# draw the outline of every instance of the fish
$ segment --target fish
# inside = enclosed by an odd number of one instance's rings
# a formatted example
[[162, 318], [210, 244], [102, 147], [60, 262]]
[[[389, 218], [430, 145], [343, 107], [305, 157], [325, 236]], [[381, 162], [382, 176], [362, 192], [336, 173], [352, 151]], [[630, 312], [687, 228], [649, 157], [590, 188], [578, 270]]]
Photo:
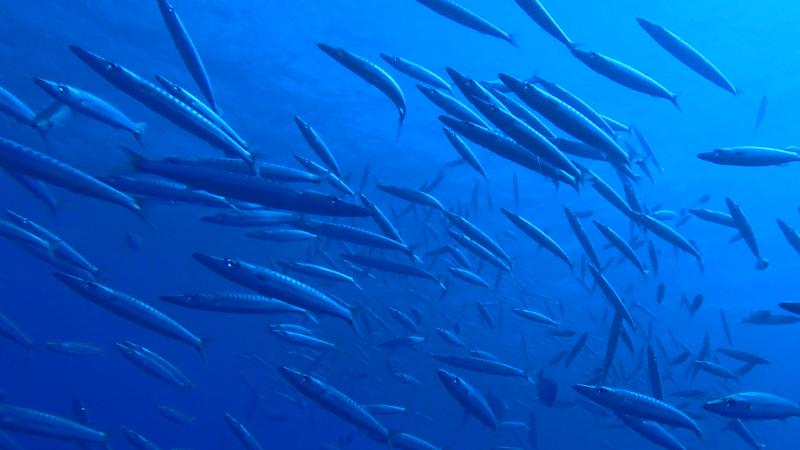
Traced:
[[302, 332], [296, 332], [277, 326], [272, 326], [268, 328], [272, 336], [296, 346], [323, 351], [331, 351], [336, 350], [337, 346], [333, 343]]
[[294, 118], [295, 123], [303, 137], [314, 152], [323, 162], [329, 171], [339, 178], [342, 176], [340, 167], [334, 156], [326, 144], [319, 135], [314, 128], [300, 117], [296, 115]]
[[741, 206], [729, 198], [726, 198], [726, 204], [730, 214], [737, 228], [740, 232], [746, 243], [752, 252], [757, 257], [756, 268], [758, 270], [763, 270], [767, 268], [769, 264], [769, 261], [761, 256], [759, 248], [754, 233], [750, 224], [743, 212]]
[[384, 259], [376, 258], [355, 254], [341, 254], [342, 259], [357, 265], [400, 275], [403, 275], [418, 278], [428, 279], [438, 284], [442, 289], [446, 291], [446, 287], [442, 284], [436, 276], [430, 272], [412, 265], [392, 261]]
[[222, 151], [227, 155], [234, 155], [243, 160], [255, 171], [255, 157], [234, 139], [200, 113], [164, 90], [124, 67], [114, 62], [79, 47], [72, 45], [68, 48], [80, 59], [107, 81], [151, 110], [181, 128]]
[[692, 243], [671, 227], [656, 219], [646, 214], [641, 213], [635, 216], [635, 221], [654, 234], [675, 247], [695, 257], [701, 271], [704, 270], [702, 256], [693, 243]]
[[751, 364], [762, 365], [766, 364], [770, 364], [770, 362], [762, 357], [755, 354], [740, 350], [729, 348], [725, 348], [721, 347], [716, 349], [716, 352], [722, 354], [739, 361]]
[[800, 235], [794, 228], [789, 225], [784, 221], [778, 217], [777, 223], [781, 232], [787, 240], [791, 246], [796, 252], [800, 253]]
[[9, 171], [21, 174], [44, 182], [48, 184], [58, 186], [78, 194], [94, 198], [122, 206], [141, 216], [141, 206], [134, 198], [115, 189], [96, 178], [70, 165], [10, 140], [0, 137], [0, 166]]
[[776, 395], [762, 392], [740, 392], [710, 401], [702, 405], [705, 410], [724, 417], [748, 420], [782, 420], [792, 417], [800, 417], [800, 404]]
[[15, 95], [3, 87], [0, 87], [0, 112], [4, 113], [18, 122], [24, 125], [36, 128], [36, 115], [31, 108]]
[[397, 70], [412, 78], [422, 82], [432, 87], [448, 91], [452, 91], [451, 85], [434, 72], [421, 65], [401, 57], [381, 53], [380, 57]]
[[454, 276], [468, 283], [478, 286], [482, 287], [489, 288], [490, 286], [486, 281], [477, 274], [466, 269], [457, 267], [448, 267], [448, 271]]
[[224, 413], [225, 420], [228, 427], [237, 439], [246, 450], [263, 450], [263, 448], [247, 428], [238, 420], [228, 413]]
[[397, 109], [399, 114], [398, 123], [398, 138], [400, 133], [406, 113], [406, 104], [405, 95], [396, 81], [384, 69], [372, 62], [345, 49], [336, 47], [323, 43], [318, 43], [317, 47], [340, 64], [379, 90], [391, 100]]
[[579, 337], [575, 342], [564, 359], [565, 367], [569, 367], [573, 360], [578, 356], [585, 346], [589, 336], [588, 331]]
[[142, 435], [125, 426], [120, 426], [121, 429], [124, 435], [131, 445], [141, 450], [160, 450], [158, 446], [153, 443]]
[[178, 322], [155, 308], [129, 295], [93, 281], [56, 271], [53, 275], [66, 286], [84, 298], [122, 318], [170, 338], [189, 344], [197, 350], [202, 353], [208, 341], [199, 337], [190, 331]]
[[168, 406], [162, 405], [158, 405], [157, 409], [164, 417], [171, 421], [175, 423], [186, 425], [192, 424], [196, 421], [196, 417], [187, 414], [175, 408]]
[[3, 170], [21, 186], [32, 194], [37, 199], [44, 203], [53, 214], [55, 214], [59, 205], [59, 201], [53, 193], [48, 185], [39, 179], [31, 178], [11, 171]]
[[663, 401], [664, 397], [662, 383], [657, 359], [654, 351], [651, 345], [648, 344], [647, 349], [647, 353], [648, 371], [653, 397], [659, 400]]
[[199, 53], [183, 23], [173, 6], [166, 0], [157, 0], [159, 10], [175, 46], [191, 76], [206, 99], [211, 109], [216, 111], [217, 107], [214, 95], [208, 75]]
[[191, 388], [193, 383], [175, 366], [166, 359], [147, 348], [129, 341], [122, 341], [115, 344], [117, 348], [125, 358], [144, 371], [169, 384], [177, 387], [181, 390], [187, 390]]
[[702, 437], [701, 431], [696, 421], [678, 409], [662, 401], [640, 393], [619, 388], [596, 385], [577, 384], [573, 387], [578, 393], [592, 401], [620, 413], [638, 418], [676, 427], [689, 429], [695, 433], [698, 437]]
[[155, 78], [165, 91], [202, 115], [238, 143], [242, 147], [248, 149], [248, 143], [219, 115], [215, 109], [207, 105], [184, 88], [160, 75], [156, 75]]
[[222, 277], [268, 297], [273, 297], [313, 313], [325, 315], [341, 319], [354, 328], [353, 307], [348, 307], [308, 285], [288, 276], [273, 271], [269, 269], [239, 260], [212, 256], [199, 253], [194, 253], [193, 258], [204, 266]]
[[4, 314], [0, 313], [0, 335], [26, 348], [30, 349], [35, 345], [35, 341], [28, 336], [15, 322]]
[[561, 43], [569, 47], [574, 44], [573, 43], [539, 0], [515, 0], [518, 6], [535, 22], [545, 31]]
[[411, 250], [405, 243], [396, 241], [374, 232], [364, 229], [342, 224], [305, 219], [292, 224], [296, 228], [318, 236], [323, 236], [331, 239], [348, 242], [364, 246], [381, 249], [398, 251], [402, 253], [410, 254]]
[[269, 210], [255, 210], [251, 211], [228, 211], [209, 216], [204, 216], [200, 219], [206, 222], [221, 225], [240, 227], [255, 227], [279, 225], [289, 225], [298, 221], [302, 220], [300, 215], [295, 213]]
[[615, 131], [601, 115], [582, 99], [556, 83], [547, 80], [539, 76], [533, 76], [530, 81], [544, 88], [550, 94], [556, 97], [566, 104], [570, 106], [575, 110], [593, 123], [613, 138], [615, 137]]
[[595, 220], [592, 221], [598, 229], [614, 247], [628, 259], [640, 272], [645, 279], [649, 273], [649, 271], [645, 269], [644, 265], [636, 254], [634, 249], [622, 237], [609, 227]]
[[106, 101], [88, 92], [66, 84], [35, 77], [33, 81], [55, 100], [62, 103], [73, 111], [96, 120], [117, 129], [128, 131], [140, 144], [146, 124], [134, 122], [118, 109]]
[[207, 311], [243, 314], [300, 314], [307, 315], [309, 311], [277, 299], [253, 294], [233, 293], [189, 293], [177, 295], [164, 295], [159, 298], [163, 301], [188, 308]]
[[384, 349], [391, 350], [396, 350], [402, 348], [412, 347], [420, 344], [426, 342], [425, 338], [421, 336], [400, 336], [402, 337], [393, 338], [378, 344], [377, 347]]
[[89, 442], [104, 444], [108, 439], [107, 434], [76, 422], [41, 411], [17, 406], [2, 402], [0, 406], [0, 429], [70, 441]]
[[643, 28], [645, 32], [653, 38], [657, 44], [685, 65], [704, 78], [721, 88], [735, 95], [740, 94], [740, 91], [724, 76], [720, 70], [701, 53], [676, 34], [660, 25], [654, 23], [642, 18], [636, 18], [637, 23]]
[[630, 156], [610, 136], [594, 123], [567, 103], [543, 89], [533, 84], [522, 81], [504, 73], [497, 74], [502, 82], [507, 86], [526, 104], [541, 114], [549, 121], [570, 135], [590, 145], [595, 146], [606, 152], [609, 157], [627, 165]]
[[572, 210], [564, 206], [564, 211], [571, 229], [575, 235], [589, 260], [595, 267], [600, 267], [601, 265], [596, 253], [589, 239], [578, 218]]
[[670, 91], [660, 83], [646, 74], [631, 66], [608, 56], [594, 51], [583, 50], [574, 45], [569, 49], [573, 55], [593, 71], [625, 87], [651, 96], [668, 100], [680, 111], [680, 107], [677, 100], [678, 96]]
[[172, 202], [172, 201], [206, 206], [225, 209], [230, 209], [235, 207], [224, 197], [200, 190], [194, 189], [180, 183], [160, 179], [131, 176], [113, 176], [101, 180], [110, 186], [135, 197], [159, 199]]
[[318, 175], [302, 170], [282, 165], [263, 162], [257, 162], [252, 166], [241, 159], [237, 158], [195, 158], [187, 159], [175, 157], [167, 157], [165, 160], [174, 164], [186, 166], [207, 168], [221, 171], [248, 175], [253, 174], [253, 167], [258, 174], [259, 177], [267, 180], [281, 182], [298, 182], [319, 183], [322, 178]]
[[607, 299], [615, 309], [631, 326], [635, 328], [635, 323], [626, 305], [613, 287], [608, 281], [598, 268], [591, 264], [588, 267], [595, 281]]
[[448, 221], [470, 239], [474, 241], [488, 250], [493, 254], [510, 265], [511, 259], [504, 249], [493, 239], [487, 234], [464, 217], [448, 211], [443, 211]]
[[45, 341], [41, 343], [45, 348], [54, 352], [70, 356], [85, 357], [102, 356], [104, 352], [102, 348], [90, 343], [85, 342], [65, 341]]
[[131, 166], [142, 172], [158, 175], [229, 199], [235, 199], [277, 209], [296, 212], [330, 216], [361, 217], [368, 216], [369, 212], [361, 206], [344, 201], [336, 196], [312, 190], [299, 190], [252, 175], [223, 171], [199, 166], [185, 165], [173, 160], [149, 160], [140, 155], [128, 150], [127, 153]]
[[444, 212], [445, 209], [441, 202], [432, 195], [421, 190], [417, 190], [398, 186], [380, 184], [380, 183], [375, 186], [380, 190], [388, 194], [412, 203], [428, 206]]
[[451, 0], [416, 0], [421, 4], [425, 6], [438, 14], [459, 24], [484, 34], [501, 39], [515, 46], [518, 46], [515, 35], [509, 34], [473, 12], [457, 3]]
[[759, 105], [756, 116], [754, 128], [754, 131], [758, 131], [764, 120], [766, 114], [768, 103], [768, 99], [767, 95], [763, 95], [760, 100]]
[[462, 139], [454, 132], [448, 128], [442, 128], [448, 140], [464, 161], [485, 179], [487, 178], [486, 172], [478, 158]]
[[454, 374], [444, 369], [437, 369], [437, 374], [441, 382], [450, 394], [468, 413], [476, 418], [485, 426], [493, 430], [497, 428], [497, 419], [486, 398], [468, 382], [461, 377]]
[[671, 434], [668, 430], [658, 423], [653, 421], [632, 417], [623, 413], [616, 412], [617, 417], [630, 428], [646, 439], [665, 449], [672, 450], [685, 450], [685, 448], [676, 437]]
[[302, 394], [323, 408], [354, 425], [366, 433], [370, 438], [383, 443], [390, 443], [393, 435], [371, 414], [362, 406], [344, 393], [321, 380], [311, 375], [286, 366], [280, 366], [277, 371], [284, 379]]
[[735, 373], [719, 364], [715, 363], [711, 361], [703, 360], [697, 360], [693, 362], [697, 368], [715, 376], [725, 379], [733, 379], [738, 381], [739, 377]]
[[784, 150], [775, 148], [752, 146], [743, 146], [741, 147], [717, 148], [708, 152], [702, 152], [697, 154], [698, 159], [714, 163], [720, 165], [746, 167], [755, 167], [776, 166], [785, 165], [794, 162], [800, 161], [800, 153], [793, 148]]
[[435, 105], [441, 109], [450, 116], [485, 127], [488, 126], [483, 119], [468, 107], [450, 95], [435, 88], [418, 84], [417, 87], [419, 91]]
[[725, 212], [707, 209], [693, 209], [691, 207], [688, 211], [695, 216], [702, 220], [732, 228], [736, 228], [737, 227], [731, 215]]

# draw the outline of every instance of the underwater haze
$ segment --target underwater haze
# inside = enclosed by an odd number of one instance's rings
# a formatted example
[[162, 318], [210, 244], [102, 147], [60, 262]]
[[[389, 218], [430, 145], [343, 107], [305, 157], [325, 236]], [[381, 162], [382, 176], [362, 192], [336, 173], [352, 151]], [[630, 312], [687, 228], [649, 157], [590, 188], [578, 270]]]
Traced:
[[792, 449], [800, 447], [800, 391], [796, 343], [800, 333], [800, 302], [796, 282], [800, 254], [797, 125], [800, 3], [786, 1], [390, 0], [273, 1], [239, 0], [9, 0], [0, 3], [0, 217], [0, 449], [549, 449]]

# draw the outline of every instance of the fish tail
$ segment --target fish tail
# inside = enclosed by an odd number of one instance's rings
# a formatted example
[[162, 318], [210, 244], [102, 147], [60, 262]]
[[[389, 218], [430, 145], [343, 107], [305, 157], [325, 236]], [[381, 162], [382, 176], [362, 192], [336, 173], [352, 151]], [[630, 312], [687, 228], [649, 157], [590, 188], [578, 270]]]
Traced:
[[683, 112], [681, 107], [678, 101], [678, 94], [671, 94], [669, 99], [672, 103], [678, 110], [678, 111], [682, 113]]
[[208, 361], [206, 351], [208, 345], [211, 340], [210, 338], [204, 337], [199, 339], [199, 343], [196, 347], [197, 350], [202, 359], [203, 359], [204, 363], [208, 363]]
[[405, 112], [401, 111], [398, 121], [396, 136], [395, 140], [398, 141], [402, 132], [404, 121], [405, 116]]
[[519, 44], [519, 40], [520, 36], [518, 33], [508, 33], [507, 35], [507, 39], [506, 39], [510, 44], [516, 48], [520, 48]]

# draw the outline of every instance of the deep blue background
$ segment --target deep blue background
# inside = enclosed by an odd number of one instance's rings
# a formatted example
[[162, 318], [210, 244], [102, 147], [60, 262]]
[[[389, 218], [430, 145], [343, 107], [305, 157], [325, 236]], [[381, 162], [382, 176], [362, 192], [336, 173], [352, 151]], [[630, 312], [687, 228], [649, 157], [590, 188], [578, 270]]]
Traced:
[[[724, 343], [718, 317], [722, 307], [733, 324], [736, 346], [760, 353], [774, 364], [754, 369], [736, 389], [768, 391], [800, 400], [795, 345], [799, 327], [758, 328], [737, 323], [751, 311], [773, 308], [778, 301], [795, 299], [798, 257], [778, 232], [776, 216], [798, 226], [795, 167], [748, 169], [713, 166], [696, 159], [695, 154], [719, 146], [754, 144], [782, 147], [796, 143], [800, 30], [794, 24], [800, 8], [795, 2], [549, 1], [546, 6], [575, 41], [641, 68], [680, 95], [683, 114], [666, 102], [630, 92], [591, 72], [534, 24], [510, 1], [460, 0], [505, 30], [521, 34], [520, 49], [451, 23], [412, 0], [330, 1], [173, 1], [200, 51], [224, 116], [265, 160], [294, 165], [293, 153], [313, 157], [291, 119], [298, 113], [321, 133], [356, 186], [366, 163], [382, 182], [415, 187], [427, 181], [456, 156], [442, 134], [437, 111], [403, 75], [392, 72], [406, 93], [409, 110], [401, 139], [395, 143], [395, 110], [389, 101], [316, 49], [317, 41], [343, 47], [380, 63], [379, 52], [403, 56], [442, 73], [447, 65], [478, 79], [494, 78], [499, 70], [523, 77], [534, 73], [560, 83], [606, 114], [643, 130], [665, 168], [655, 187], [642, 182], [640, 194], [647, 204], [677, 210], [694, 205], [700, 194], [711, 194], [710, 208], [723, 209], [725, 195], [741, 204], [755, 228], [763, 254], [773, 262], [768, 270], [756, 273], [752, 255], [742, 242], [728, 244], [729, 231], [693, 219], [680, 230], [702, 249], [707, 270], [702, 276], [693, 261], [662, 243], [662, 281], [668, 285], [666, 304], [655, 307], [655, 280], [646, 284], [629, 265], [612, 266], [608, 277], [624, 292], [630, 283], [636, 288], [626, 299], [639, 301], [658, 313], [657, 332], [664, 337], [669, 329], [694, 350], [708, 330], [714, 347]], [[104, 359], [76, 359], [0, 341], [0, 385], [10, 402], [68, 416], [75, 395], [87, 403], [99, 429], [128, 425], [164, 448], [237, 448], [223, 422], [222, 412], [243, 416], [250, 398], [236, 371], [241, 370], [265, 392], [276, 389], [296, 395], [271, 369], [243, 362], [237, 354], [255, 352], [276, 365], [297, 363], [278, 342], [266, 335], [265, 325], [282, 319], [251, 318], [190, 311], [158, 301], [162, 294], [235, 289], [191, 260], [193, 251], [232, 256], [259, 263], [280, 259], [305, 260], [309, 244], [272, 245], [243, 238], [244, 231], [199, 222], [211, 210], [175, 205], [147, 206], [148, 226], [121, 208], [55, 190], [61, 204], [55, 217], [9, 178], [1, 176], [2, 206], [49, 226], [103, 268], [105, 283], [159, 306], [201, 336], [213, 337], [206, 364], [186, 346], [146, 332], [81, 299], [49, 276], [52, 269], [5, 242], [0, 242], [0, 309], [37, 340], [87, 340], [106, 347]], [[192, 81], [176, 53], [154, 1], [129, 0], [0, 2], [0, 84], [38, 110], [50, 99], [30, 81], [36, 75], [84, 88], [116, 104], [134, 120], [147, 122], [143, 152], [150, 156], [213, 156], [217, 152], [139, 105], [96, 75], [67, 50], [67, 44], [78, 44], [148, 77], [159, 74], [193, 89]], [[386, 373], [384, 356], [373, 350], [367, 380], [341, 385], [347, 370], [363, 367], [354, 357], [352, 332], [337, 322], [324, 318], [319, 334], [343, 345], [343, 352], [324, 367], [330, 381], [364, 403], [400, 403], [436, 418], [433, 424], [414, 418], [386, 419], [386, 423], [451, 448], [488, 448], [494, 445], [521, 445], [510, 432], [491, 433], [472, 420], [462, 429], [460, 410], [440, 385], [427, 351], [446, 350], [431, 330], [447, 324], [407, 292], [405, 281], [391, 276], [367, 286], [371, 296], [389, 305], [413, 304], [430, 313], [423, 331], [432, 341], [423, 351], [398, 353], [403, 369], [426, 382], [423, 388], [401, 385]], [[594, 210], [598, 219], [626, 232], [628, 224], [589, 188], [579, 197], [474, 146], [490, 176], [487, 185], [464, 166], [451, 169], [436, 195], [449, 207], [469, 200], [475, 181], [481, 182], [481, 214], [473, 220], [496, 237], [511, 227], [498, 208], [513, 208], [512, 171], [520, 177], [521, 213], [549, 231], [575, 259], [581, 250], [563, 219], [562, 206]], [[591, 348], [570, 371], [552, 370], [566, 399], [575, 397], [568, 385], [583, 380], [602, 355], [607, 332], [590, 322], [586, 309], [601, 317], [606, 301], [581, 289], [563, 265], [531, 242], [500, 238], [518, 263], [518, 276], [538, 291], [564, 303], [571, 327], [592, 332]], [[538, 412], [542, 448], [593, 448], [598, 438], [625, 449], [648, 445], [627, 430], [608, 429], [581, 409], [545, 409], [527, 399], [536, 395], [528, 382], [464, 374], [481, 389], [507, 399], [523, 399], [530, 407], [513, 406], [507, 419], [526, 420], [531, 407]], [[511, 315], [509, 306], [492, 308], [504, 317], [501, 330], [488, 331], [479, 324], [473, 302], [520, 302], [507, 281], [496, 293], [463, 286], [455, 288], [440, 307], [463, 325], [468, 342], [524, 366], [518, 333], [523, 329], [531, 341], [533, 365], [540, 366], [572, 341], [560, 343]], [[129, 136], [78, 116], [52, 132], [47, 145], [34, 132], [2, 116], [0, 135], [50, 153], [98, 176], [125, 173], [125, 161], [115, 144], [136, 145]], [[256, 416], [250, 427], [265, 448], [313, 448], [354, 430], [311, 404], [303, 411], [273, 398], [265, 406], [289, 419], [279, 424]], [[659, 48], [635, 23], [636, 16], [662, 24], [700, 48], [745, 93], [735, 97], [701, 79]], [[184, 394], [139, 372], [119, 355], [112, 344], [125, 338], [155, 349], [181, 367], [197, 385]], [[798, 444], [798, 422], [753, 424], [752, 429], [775, 449]], [[715, 417], [700, 423], [715, 448], [745, 448]], [[174, 406], [199, 417], [194, 425], [183, 427], [166, 422], [154, 409], [160, 403]], [[678, 303], [681, 292], [705, 294], [704, 306], [692, 320]], [[757, 135], [752, 128], [761, 95], [769, 95], [768, 116]], [[412, 213], [399, 224], [410, 243], [423, 241]], [[71, 448], [69, 444], [19, 436], [26, 448]], [[144, 237], [141, 251], [132, 253], [123, 240], [128, 230]], [[690, 388], [680, 367], [666, 391]], [[366, 192], [386, 209], [393, 202], [370, 184]], [[694, 388], [716, 388], [715, 380], [701, 373]], [[357, 433], [353, 448], [379, 448]], [[327, 288], [343, 297], [359, 298], [351, 288]], [[416, 287], [435, 299], [436, 287], [422, 282]], [[688, 433], [677, 431], [685, 443], [701, 447]], [[642, 375], [629, 388], [647, 391]], [[491, 192], [493, 209], [486, 208], [486, 188]], [[592, 237], [600, 246], [603, 238], [591, 228]]]

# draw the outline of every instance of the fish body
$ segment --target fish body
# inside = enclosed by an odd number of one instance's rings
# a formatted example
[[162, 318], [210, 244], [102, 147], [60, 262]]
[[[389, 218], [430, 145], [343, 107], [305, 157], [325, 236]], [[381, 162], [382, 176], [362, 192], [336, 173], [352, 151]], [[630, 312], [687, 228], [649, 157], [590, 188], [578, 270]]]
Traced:
[[515, 0], [519, 7], [535, 22], [545, 31], [561, 43], [567, 46], [574, 45], [570, 39], [542, 4], [539, 0]]
[[189, 34], [180, 18], [172, 5], [166, 0], [157, 0], [160, 12], [170, 35], [177, 50], [195, 82], [208, 102], [212, 110], [217, 110], [215, 99], [209, 78], [201, 58]]
[[731, 216], [737, 228], [740, 232], [745, 242], [757, 259], [756, 268], [758, 270], [763, 270], [769, 265], [769, 261], [762, 257], [752, 228], [740, 205], [729, 198], [726, 198], [726, 202]]
[[739, 94], [739, 92], [714, 64], [710, 62], [707, 58], [688, 43], [676, 34], [660, 25], [655, 24], [643, 18], [636, 18], [637, 22], [645, 31], [649, 35], [665, 50], [695, 72], [719, 87], [735, 95]]
[[441, 382], [447, 390], [465, 410], [475, 417], [484, 425], [493, 430], [497, 428], [497, 419], [486, 398], [470, 384], [462, 378], [444, 369], [438, 369], [437, 374]]
[[677, 95], [670, 91], [660, 83], [651, 77], [627, 64], [603, 54], [593, 51], [585, 51], [574, 46], [569, 49], [574, 56], [595, 72], [621, 85], [633, 90], [655, 97], [670, 100], [676, 108], [680, 109], [677, 100]]
[[0, 335], [27, 348], [32, 348], [35, 344], [35, 342], [12, 320], [0, 312]]
[[390, 442], [390, 433], [379, 421], [362, 406], [344, 393], [313, 376], [287, 367], [279, 367], [278, 371], [289, 383], [304, 395], [325, 409], [356, 426], [365, 432], [372, 438], [382, 442]]
[[145, 127], [143, 123], [136, 123], [115, 107], [106, 101], [88, 92], [66, 84], [46, 80], [38, 77], [33, 80], [49, 95], [74, 111], [108, 125], [114, 128], [129, 131], [139, 142]]
[[702, 406], [706, 410], [725, 417], [748, 420], [781, 420], [792, 417], [800, 417], [800, 404], [772, 394], [759, 392], [743, 392], [729, 395], [706, 403]]
[[127, 176], [114, 176], [102, 180], [112, 187], [135, 197], [144, 197], [207, 206], [217, 208], [230, 209], [234, 206], [224, 197], [200, 190], [194, 189], [180, 183], [161, 179]]
[[421, 85], [417, 85], [418, 90], [427, 98], [438, 107], [448, 114], [461, 120], [468, 121], [484, 127], [488, 126], [483, 119], [468, 107], [450, 95], [435, 88]]
[[71, 441], [103, 443], [107, 441], [106, 433], [95, 430], [82, 424], [40, 411], [11, 405], [6, 403], [0, 403], [0, 429], [17, 432]]
[[40, 180], [49, 184], [58, 186], [76, 193], [102, 200], [122, 206], [140, 215], [141, 208], [134, 198], [117, 190], [97, 179], [63, 162], [7, 139], [0, 137], [0, 165], [7, 170]]
[[247, 428], [238, 420], [228, 413], [225, 413], [224, 416], [226, 423], [231, 431], [245, 450], [263, 450], [263, 448]]
[[188, 308], [208, 311], [247, 314], [280, 314], [293, 313], [306, 314], [307, 310], [276, 299], [253, 294], [233, 293], [189, 293], [191, 294], [161, 296], [161, 300]]
[[298, 116], [294, 116], [294, 121], [303, 137], [314, 152], [323, 162], [329, 170], [339, 178], [342, 176], [338, 163], [327, 145], [312, 126]]
[[399, 124], [398, 133], [405, 117], [407, 108], [404, 94], [397, 82], [382, 68], [376, 64], [362, 57], [341, 48], [334, 47], [324, 43], [318, 43], [317, 45], [321, 50], [340, 64], [379, 90], [393, 102], [398, 111], [399, 117], [398, 122]]
[[131, 296], [98, 283], [56, 271], [56, 278], [77, 293], [93, 303], [125, 319], [163, 335], [187, 343], [201, 352], [206, 345], [205, 341], [165, 314], [149, 305]]
[[163, 357], [148, 349], [140, 345], [128, 341], [116, 342], [116, 346], [125, 358], [144, 371], [167, 383], [177, 387], [182, 390], [191, 388], [192, 382], [175, 366]]
[[416, 0], [421, 4], [425, 6], [444, 17], [481, 33], [501, 39], [516, 46], [514, 38], [511, 34], [507, 33], [473, 12], [451, 0]]
[[775, 148], [751, 146], [744, 146], [742, 147], [718, 148], [708, 152], [703, 152], [696, 155], [699, 159], [721, 165], [747, 167], [760, 167], [782, 165], [794, 162], [800, 161], [800, 153], [794, 149], [790, 150], [784, 150]]
[[398, 56], [394, 56], [381, 53], [380, 57], [397, 70], [419, 81], [438, 89], [442, 89], [446, 91], [451, 91], [451, 86], [441, 77], [432, 71], [419, 64], [413, 62], [407, 59]]
[[524, 370], [518, 368], [494, 359], [474, 356], [469, 356], [465, 357], [450, 355], [432, 355], [436, 360], [453, 367], [480, 373], [503, 376], [527, 378], [528, 376]]

